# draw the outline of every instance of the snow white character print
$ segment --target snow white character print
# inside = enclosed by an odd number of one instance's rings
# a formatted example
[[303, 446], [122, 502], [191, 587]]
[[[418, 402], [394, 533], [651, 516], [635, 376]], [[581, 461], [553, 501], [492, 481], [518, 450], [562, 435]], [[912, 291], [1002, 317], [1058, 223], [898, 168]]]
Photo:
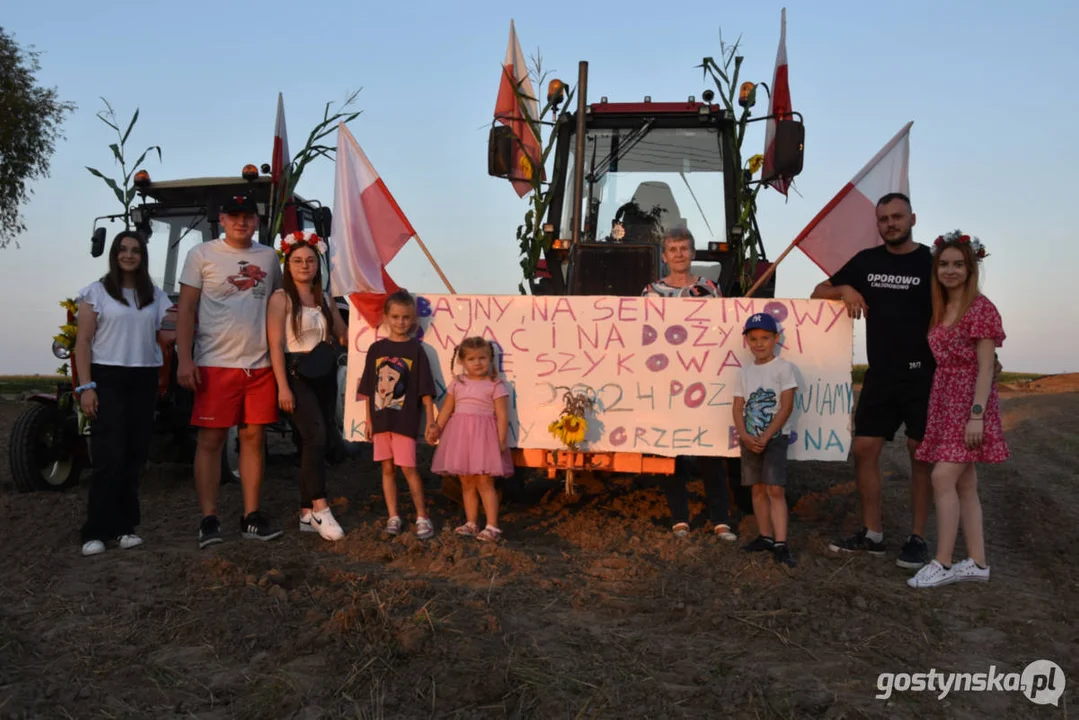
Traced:
[[409, 358], [389, 357], [379, 357], [375, 363], [376, 375], [376, 392], [374, 398], [374, 410], [400, 410], [404, 409], [412, 362]]

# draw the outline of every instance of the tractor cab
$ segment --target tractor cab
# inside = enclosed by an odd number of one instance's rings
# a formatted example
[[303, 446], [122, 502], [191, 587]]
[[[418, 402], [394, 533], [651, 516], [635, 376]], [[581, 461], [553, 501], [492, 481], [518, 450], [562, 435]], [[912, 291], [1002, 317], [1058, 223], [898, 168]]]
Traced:
[[[687, 228], [695, 238], [696, 254], [693, 272], [715, 281], [725, 296], [740, 295], [737, 260], [743, 253], [736, 173], [743, 172], [730, 149], [736, 147], [737, 123], [732, 113], [711, 102], [712, 92], [706, 90], [703, 103], [691, 96], [684, 102], [654, 102], [647, 95], [642, 102], [614, 103], [602, 97], [598, 103], [586, 104], [587, 64], [582, 62], [577, 92], [577, 111], [561, 113], [556, 120], [551, 198], [543, 227], [551, 241], [544, 251], [544, 271], [530, 284], [533, 294], [606, 295], [639, 295], [644, 286], [667, 274], [660, 255], [660, 242], [667, 230]], [[505, 126], [495, 126], [490, 134], [489, 174], [507, 178], [513, 163], [516, 140]], [[800, 133], [781, 133], [785, 146], [775, 151], [801, 169]], [[757, 275], [769, 267], [763, 245], [758, 238]], [[757, 296], [774, 294], [774, 276]]]
[[[188, 251], [199, 243], [220, 237], [219, 208], [226, 199], [238, 195], [247, 195], [254, 198], [259, 210], [259, 227], [254, 241], [273, 246], [269, 225], [271, 178], [267, 175], [259, 175], [253, 166], [247, 166], [243, 177], [210, 177], [154, 182], [143, 171], [137, 176], [135, 183], [141, 200], [130, 209], [130, 220], [133, 226], [147, 238], [150, 258], [150, 270], [152, 281], [173, 298], [179, 293], [178, 278]], [[325, 238], [329, 238], [331, 223], [330, 209], [315, 201], [294, 196], [291, 206], [295, 208], [300, 229], [313, 231]], [[123, 216], [106, 216], [96, 219], [91, 244], [91, 254], [96, 258], [105, 251], [107, 228], [97, 224], [104, 220], [123, 220]]]

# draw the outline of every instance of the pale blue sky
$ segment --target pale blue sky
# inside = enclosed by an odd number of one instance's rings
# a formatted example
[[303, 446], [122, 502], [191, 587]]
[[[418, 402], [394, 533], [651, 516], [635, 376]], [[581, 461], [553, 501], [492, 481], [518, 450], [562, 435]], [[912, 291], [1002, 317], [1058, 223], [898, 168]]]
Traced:
[[[56, 304], [102, 274], [107, 260], [88, 255], [93, 217], [117, 211], [115, 197], [84, 166], [112, 170], [109, 130], [93, 117], [105, 95], [123, 118], [142, 108], [131, 146], [162, 145], [164, 161], [145, 164], [156, 180], [238, 173], [243, 164], [269, 162], [278, 90], [283, 91], [292, 150], [298, 150], [327, 103], [362, 85], [353, 133], [455, 286], [462, 293], [515, 293], [519, 277], [515, 232], [526, 207], [506, 182], [486, 176], [486, 140], [512, 13], [526, 54], [542, 47], [546, 67], [572, 83], [579, 59], [590, 62], [589, 100], [681, 100], [708, 87], [694, 67], [706, 55], [719, 55], [718, 33], [743, 39], [745, 79], [772, 81], [782, 2], [583, 3], [558, 0], [534, 4], [425, 2], [387, 3], [283, 2], [92, 3], [40, 0], [6, 5], [2, 25], [19, 43], [43, 50], [41, 80], [78, 105], [52, 160], [52, 177], [35, 184], [20, 247], [0, 251], [0, 285], [5, 307], [0, 373], [49, 372], [58, 364], [48, 349], [64, 313]], [[1079, 340], [1073, 281], [1079, 259], [1069, 219], [1079, 155], [1074, 135], [1077, 5], [1063, 2], [939, 2], [871, 3], [848, 1], [787, 2], [790, 79], [794, 108], [803, 114], [807, 130], [805, 168], [789, 201], [770, 191], [760, 202], [760, 225], [772, 258], [905, 122], [912, 119], [911, 188], [922, 243], [958, 226], [980, 236], [989, 248], [983, 289], [1001, 310], [1009, 337], [1001, 356], [1008, 369], [1041, 372], [1079, 371]], [[412, 244], [389, 267], [396, 281], [416, 291], [440, 292], [439, 279]], [[779, 269], [777, 296], [804, 298], [824, 275], [797, 251]], [[306, 172], [300, 194], [332, 203], [333, 165], [323, 161]], [[750, 131], [746, 154], [759, 151], [764, 130], [759, 123]]]

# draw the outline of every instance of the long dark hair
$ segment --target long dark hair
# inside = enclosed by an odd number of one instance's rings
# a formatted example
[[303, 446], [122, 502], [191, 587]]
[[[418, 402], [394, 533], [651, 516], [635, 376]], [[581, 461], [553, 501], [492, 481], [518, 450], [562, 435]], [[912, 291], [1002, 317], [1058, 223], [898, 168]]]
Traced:
[[123, 277], [124, 271], [119, 267], [118, 258], [124, 239], [134, 239], [138, 242], [141, 258], [140, 263], [135, 273], [135, 284], [136, 306], [139, 310], [153, 303], [155, 298], [154, 288], [148, 269], [149, 261], [148, 257], [147, 242], [140, 234], [132, 230], [124, 230], [116, 235], [111, 245], [109, 253], [109, 269], [107, 274], [100, 279], [104, 288], [111, 297], [124, 305], [129, 305], [123, 294]]
[[312, 284], [312, 294], [326, 321], [328, 334], [332, 337], [334, 325], [332, 316], [328, 305], [325, 300], [322, 285], [319, 281], [319, 276], [321, 272], [321, 259], [316, 249], [306, 244], [298, 244], [293, 246], [285, 257], [282, 280], [282, 288], [291, 302], [291, 322], [294, 335], [299, 337], [300, 333], [299, 321], [302, 305], [294, 278], [292, 276], [289, 260], [294, 253], [301, 248], [305, 248], [311, 251], [319, 262], [319, 269]]

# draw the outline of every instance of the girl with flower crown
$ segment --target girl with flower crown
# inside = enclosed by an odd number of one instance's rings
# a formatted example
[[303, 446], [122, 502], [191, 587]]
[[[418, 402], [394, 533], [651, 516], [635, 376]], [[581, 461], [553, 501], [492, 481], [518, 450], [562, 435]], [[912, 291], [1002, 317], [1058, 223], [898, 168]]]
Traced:
[[[930, 397], [926, 432], [915, 458], [934, 463], [932, 474], [938, 528], [936, 557], [907, 582], [913, 588], [934, 587], [960, 581], [989, 581], [975, 463], [1001, 463], [1010, 456], [1003, 433], [997, 391], [993, 384], [995, 351], [1005, 340], [1001, 317], [993, 303], [979, 292], [979, 264], [987, 254], [979, 240], [958, 230], [937, 238], [933, 246], [932, 317], [928, 339], [937, 365]], [[952, 556], [960, 525], [963, 531], [969, 558], [953, 565]]]
[[295, 232], [282, 239], [281, 248], [284, 264], [282, 288], [271, 295], [267, 312], [267, 329], [271, 360], [278, 388], [278, 405], [283, 412], [289, 413], [300, 436], [300, 531], [317, 532], [326, 540], [340, 540], [345, 534], [327, 504], [325, 484], [327, 449], [337, 449], [335, 410], [337, 393], [336, 352], [330, 341], [335, 337], [343, 345], [347, 344], [347, 327], [331, 298], [324, 292], [320, 281], [321, 259], [326, 249], [325, 243], [313, 232]]

